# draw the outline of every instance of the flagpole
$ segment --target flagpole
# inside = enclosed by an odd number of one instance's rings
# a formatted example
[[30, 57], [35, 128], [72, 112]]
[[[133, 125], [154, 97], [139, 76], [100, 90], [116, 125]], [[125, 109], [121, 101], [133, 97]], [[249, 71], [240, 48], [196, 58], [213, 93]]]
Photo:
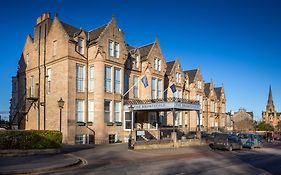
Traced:
[[132, 86], [123, 94], [123, 97], [128, 94], [131, 89], [135, 86], [137, 85], [135, 84], [138, 84], [145, 75], [143, 75], [141, 79], [140, 77], [139, 80]]

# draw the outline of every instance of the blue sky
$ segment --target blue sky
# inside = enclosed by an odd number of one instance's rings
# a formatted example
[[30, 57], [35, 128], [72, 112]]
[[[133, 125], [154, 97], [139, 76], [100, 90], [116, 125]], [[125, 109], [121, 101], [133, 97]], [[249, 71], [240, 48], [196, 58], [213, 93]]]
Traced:
[[56, 11], [62, 21], [87, 30], [95, 28], [108, 22], [115, 13], [119, 27], [125, 32], [125, 38], [128, 43], [134, 46], [140, 46], [154, 41], [157, 35], [166, 61], [178, 58], [184, 70], [200, 67], [206, 83], [212, 79], [217, 87], [224, 83], [227, 100], [227, 110], [237, 110], [242, 106], [249, 111], [253, 111], [256, 119], [260, 119], [261, 113], [265, 108], [267, 100], [269, 85], [272, 86], [274, 103], [277, 111], [281, 111], [281, 83], [280, 79], [281, 71], [281, 2], [270, 0], [201, 0], [145, 1], [115, 0], [101, 1], [95, 1], [47, 0], [34, 1], [29, 0], [21, 1], [10, 0], [2, 2], [0, 7], [1, 23], [0, 64], [1, 85], [0, 90], [0, 111], [9, 111], [9, 101], [11, 94], [11, 76], [16, 74], [18, 61], [28, 33], [33, 35], [33, 28], [36, 22], [36, 18], [44, 12], [49, 11], [52, 17]]

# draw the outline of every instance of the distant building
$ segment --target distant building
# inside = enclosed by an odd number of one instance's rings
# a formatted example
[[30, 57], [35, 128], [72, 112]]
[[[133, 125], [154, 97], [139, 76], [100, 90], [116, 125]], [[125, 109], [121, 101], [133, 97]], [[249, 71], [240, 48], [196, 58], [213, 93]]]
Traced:
[[234, 112], [233, 119], [233, 130], [236, 131], [240, 131], [244, 132], [253, 131], [254, 129], [254, 123], [253, 116], [253, 112], [247, 112], [244, 108], [240, 108], [238, 112]]
[[266, 111], [263, 111], [262, 114], [262, 120], [266, 123], [271, 124], [275, 129], [276, 130], [281, 131], [281, 112], [276, 112], [275, 107], [273, 101], [271, 86], [270, 85], [268, 99], [266, 107]]

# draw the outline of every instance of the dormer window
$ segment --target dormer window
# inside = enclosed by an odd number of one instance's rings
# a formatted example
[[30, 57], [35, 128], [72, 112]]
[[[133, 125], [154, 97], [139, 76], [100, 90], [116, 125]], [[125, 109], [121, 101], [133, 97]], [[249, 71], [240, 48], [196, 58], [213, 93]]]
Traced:
[[161, 60], [158, 58], [154, 58], [154, 69], [158, 71], [162, 70], [161, 69]]
[[133, 60], [133, 67], [136, 69], [140, 68], [139, 67], [139, 55], [137, 55], [136, 58], [132, 58]]
[[78, 38], [78, 52], [82, 54], [84, 54], [84, 39], [82, 38]]
[[179, 83], [181, 82], [181, 74], [180, 73], [176, 73], [176, 82]]
[[119, 58], [120, 53], [119, 44], [118, 42], [115, 42], [111, 40], [109, 40], [108, 47], [108, 52], [109, 56], [117, 58]]

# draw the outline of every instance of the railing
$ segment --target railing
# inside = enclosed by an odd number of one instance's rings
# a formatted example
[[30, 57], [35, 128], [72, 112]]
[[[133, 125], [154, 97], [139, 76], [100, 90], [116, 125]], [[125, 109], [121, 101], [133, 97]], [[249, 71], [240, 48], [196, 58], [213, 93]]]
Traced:
[[196, 104], [200, 104], [200, 102], [196, 100], [189, 100], [184, 98], [168, 97], [170, 98], [165, 98], [149, 99], [142, 99], [144, 100], [138, 99], [132, 99], [124, 100], [124, 104], [127, 105], [144, 104], [154, 103], [169, 102], [178, 102], [187, 103]]

